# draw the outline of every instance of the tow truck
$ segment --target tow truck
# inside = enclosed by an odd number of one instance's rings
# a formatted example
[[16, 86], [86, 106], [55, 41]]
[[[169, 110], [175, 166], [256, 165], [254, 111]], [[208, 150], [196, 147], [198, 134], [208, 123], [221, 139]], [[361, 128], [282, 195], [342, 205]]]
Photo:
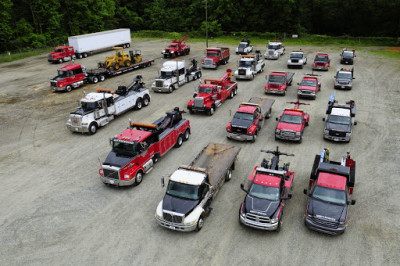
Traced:
[[309, 181], [308, 189], [304, 189], [304, 193], [309, 197], [305, 213], [305, 224], [309, 229], [328, 234], [337, 235], [344, 233], [347, 226], [348, 218], [348, 205], [353, 205], [357, 202], [352, 198], [355, 182], [355, 178], [356, 162], [350, 156], [349, 152], [344, 156], [340, 162], [329, 160], [329, 148], [325, 148], [320, 155], [316, 155], [314, 161]]
[[341, 68], [338, 70], [337, 71], [335, 77], [334, 75], [335, 83], [334, 88], [337, 89], [346, 89], [351, 90], [352, 88], [352, 84], [354, 77], [354, 67], [351, 69]]
[[309, 125], [310, 115], [298, 107], [301, 105], [308, 105], [310, 104], [300, 102], [299, 99], [295, 102], [286, 102], [291, 104], [295, 104], [294, 108], [285, 109], [279, 119], [277, 117], [275, 121], [279, 121], [276, 128], [275, 133], [275, 140], [279, 139], [297, 141], [300, 143], [302, 142], [303, 135], [305, 127]]
[[[211, 209], [210, 205], [224, 183], [232, 179], [232, 172], [235, 168], [235, 161], [241, 148], [235, 146], [215, 143], [210, 143], [201, 151], [189, 165], [181, 165], [169, 178], [166, 194], [157, 207], [155, 215], [156, 220], [159, 225], [172, 230], [181, 231], [200, 231], [204, 224], [205, 217], [210, 214]], [[164, 188], [164, 178], [162, 178], [162, 185]]]
[[272, 42], [268, 42], [267, 49], [264, 55], [265, 59], [273, 59], [277, 60], [279, 57], [285, 53], [285, 48], [282, 43], [281, 41], [276, 41]]
[[239, 44], [239, 45], [236, 49], [236, 54], [247, 54], [251, 52], [252, 52], [253, 48], [254, 47], [250, 45], [250, 40], [247, 40], [243, 39]]
[[296, 74], [292, 72], [284, 72], [276, 71], [271, 73], [266, 77], [268, 81], [266, 85], [265, 86], [265, 93], [280, 94], [281, 94], [285, 95], [287, 90], [287, 86], [291, 86], [294, 74]]
[[233, 118], [231, 122], [229, 122], [226, 128], [227, 134], [227, 138], [235, 140], [239, 140], [244, 141], [249, 140], [253, 142], [256, 140], [258, 133], [261, 129], [265, 122], [265, 120], [270, 118], [272, 110], [272, 106], [276, 100], [265, 98], [253, 97], [247, 102], [241, 103]]
[[317, 93], [321, 90], [321, 82], [318, 77], [321, 75], [311, 74], [306, 74], [303, 78], [301, 82], [302, 83], [298, 83], [299, 86], [297, 95], [299, 96], [297, 97], [307, 98], [311, 98], [316, 99], [316, 98]]
[[115, 92], [108, 89], [98, 89], [94, 92], [87, 94], [81, 99], [79, 108], [75, 111], [70, 113], [70, 116], [66, 124], [67, 128], [73, 132], [88, 133], [91, 135], [95, 134], [99, 128], [107, 125], [118, 116], [131, 109], [135, 108], [139, 110], [144, 106], [148, 106], [151, 99], [149, 91], [144, 85], [142, 81], [142, 76], [138, 75], [129, 86], [119, 86]]
[[354, 48], [353, 50], [349, 50], [346, 48], [345, 47], [340, 55], [341, 58], [340, 61], [341, 64], [346, 64], [353, 65], [354, 63], [354, 57], [356, 57]]
[[305, 53], [300, 49], [301, 50], [291, 52], [290, 55], [289, 59], [287, 63], [288, 68], [295, 67], [299, 67], [302, 69], [305, 64], [306, 66], [307, 62], [307, 57]]
[[315, 70], [323, 70], [328, 71], [330, 66], [330, 62], [329, 55], [326, 53], [317, 53], [314, 59], [314, 61], [312, 65], [312, 69]]
[[264, 71], [265, 64], [263, 59], [261, 59], [261, 55], [259, 50], [256, 50], [255, 54], [253, 55], [242, 55], [239, 61], [238, 62], [238, 68], [235, 72], [235, 74], [236, 80], [241, 79], [254, 79], [255, 75]]
[[356, 108], [355, 101], [351, 100], [343, 104], [338, 104], [334, 94], [331, 94], [326, 111], [326, 115], [323, 119], [326, 123], [323, 135], [324, 139], [332, 140], [338, 142], [350, 142], [352, 131], [352, 125], [357, 125], [357, 122], [355, 120]]
[[190, 45], [186, 44], [186, 42], [188, 39], [187, 35], [186, 37], [183, 38], [178, 40], [174, 39], [169, 45], [169, 46], [160, 53], [163, 54], [164, 58], [172, 57], [173, 58], [182, 55], [186, 55], [190, 54]]
[[148, 173], [153, 169], [153, 165], [173, 147], [179, 148], [183, 142], [189, 139], [190, 133], [190, 124], [188, 120], [182, 118], [182, 112], [176, 106], [172, 112], [167, 112], [165, 117], [161, 117], [151, 124], [135, 123], [130, 123], [130, 127], [114, 137], [110, 139], [112, 149], [103, 163], [99, 171], [101, 181], [105, 184], [117, 186], [122, 186], [139, 185], [142, 181], [144, 174]]
[[218, 66], [222, 64], [222, 65], [226, 65], [229, 61], [230, 55], [230, 49], [225, 47], [219, 47], [215, 48], [207, 48], [206, 51], [206, 56], [202, 61], [202, 67], [205, 68], [217, 69]]
[[239, 222], [247, 226], [263, 230], [280, 230], [282, 222], [283, 212], [286, 200], [291, 199], [292, 197], [292, 187], [294, 176], [294, 172], [288, 170], [290, 163], [284, 163], [282, 167], [279, 165], [280, 157], [281, 155], [290, 156], [294, 156], [294, 154], [283, 153], [279, 151], [279, 147], [277, 146], [275, 151], [267, 150], [261, 150], [261, 152], [269, 153], [274, 155], [270, 162], [264, 158], [260, 166], [255, 166], [249, 177], [250, 185], [248, 190], [246, 190], [244, 184], [239, 185], [246, 194], [244, 201], [243, 201], [239, 210]]
[[194, 99], [188, 101], [187, 108], [191, 114], [198, 112], [206, 112], [209, 116], [213, 115], [215, 109], [222, 105], [223, 102], [228, 98], [233, 98], [237, 94], [238, 86], [237, 82], [231, 80], [232, 73], [232, 69], [227, 69], [226, 73], [219, 79], [205, 79], [203, 83], [199, 85], [196, 91], [193, 96]]

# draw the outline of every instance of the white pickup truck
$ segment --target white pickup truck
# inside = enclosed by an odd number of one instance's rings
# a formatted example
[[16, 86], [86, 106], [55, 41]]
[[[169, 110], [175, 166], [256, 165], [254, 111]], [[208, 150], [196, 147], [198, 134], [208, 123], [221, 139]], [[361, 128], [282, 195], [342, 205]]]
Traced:
[[265, 64], [263, 59], [261, 59], [261, 55], [259, 50], [257, 50], [254, 55], [242, 55], [239, 61], [238, 62], [238, 68], [234, 73], [237, 80], [240, 79], [254, 79], [255, 75], [264, 71]]
[[307, 58], [305, 53], [301, 50], [297, 51], [294, 51], [290, 53], [290, 57], [287, 64], [288, 68], [294, 67], [298, 67], [303, 68], [303, 66], [307, 64]]
[[99, 89], [95, 92], [86, 94], [84, 98], [81, 99], [80, 106], [76, 111], [72, 112], [66, 124], [67, 128], [73, 132], [88, 133], [92, 135], [96, 133], [99, 127], [105, 126], [117, 116], [133, 108], [140, 109], [144, 106], [149, 105], [151, 98], [148, 89], [144, 87], [144, 84], [141, 80], [143, 76], [137, 76], [129, 86], [119, 86], [117, 90], [113, 91], [106, 89]]
[[264, 55], [265, 59], [273, 59], [277, 60], [279, 57], [285, 53], [285, 48], [282, 43], [283, 42], [277, 41], [273, 42], [268, 42], [267, 49]]

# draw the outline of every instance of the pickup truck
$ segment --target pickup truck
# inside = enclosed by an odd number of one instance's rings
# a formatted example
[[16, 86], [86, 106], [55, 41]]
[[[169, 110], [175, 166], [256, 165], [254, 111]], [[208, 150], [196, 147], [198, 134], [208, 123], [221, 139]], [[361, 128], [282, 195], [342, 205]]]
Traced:
[[293, 78], [293, 77], [295, 73], [289, 72], [281, 72], [275, 71], [277, 72], [271, 72], [267, 78], [268, 82], [265, 86], [265, 93], [280, 94], [286, 95], [287, 86], [291, 86]]
[[335, 77], [334, 75], [335, 83], [334, 88], [337, 89], [346, 89], [351, 90], [352, 88], [352, 84], [354, 77], [354, 66], [351, 70], [349, 69], [342, 68], [338, 70], [337, 71]]
[[326, 123], [323, 135], [324, 139], [332, 140], [338, 142], [350, 142], [352, 131], [352, 125], [357, 125], [357, 122], [355, 121], [356, 107], [355, 103], [352, 99], [344, 104], [340, 104], [335, 100], [335, 96], [336, 95], [332, 94], [328, 103], [328, 106], [326, 111], [326, 115], [323, 119]]
[[329, 55], [325, 53], [317, 53], [314, 59], [314, 61], [312, 65], [312, 69], [315, 70], [323, 70], [328, 71], [330, 66], [330, 62]]
[[281, 41], [276, 41], [272, 42], [268, 42], [267, 49], [264, 55], [265, 59], [273, 59], [277, 60], [279, 57], [285, 53], [285, 48], [282, 43]]
[[325, 148], [321, 155], [316, 155], [314, 161], [309, 181], [308, 189], [304, 189], [304, 194], [308, 195], [308, 202], [304, 217], [305, 224], [309, 229], [328, 234], [337, 235], [344, 233], [347, 226], [348, 218], [348, 205], [354, 205], [357, 201], [351, 198], [353, 193], [355, 182], [355, 178], [356, 162], [350, 156], [349, 152], [344, 156], [340, 162], [334, 161], [329, 159], [329, 148]]
[[215, 69], [220, 65], [226, 65], [229, 61], [230, 56], [230, 52], [229, 48], [222, 47], [219, 47], [215, 48], [207, 48], [206, 51], [206, 56], [202, 61], [202, 67], [204, 68], [208, 68]]
[[236, 80], [241, 79], [254, 79], [255, 75], [264, 71], [265, 64], [263, 60], [259, 50], [257, 50], [254, 55], [242, 55], [239, 61], [238, 62], [238, 68], [235, 72], [235, 74]]
[[270, 163], [264, 158], [260, 167], [256, 166], [253, 170], [248, 179], [251, 182], [248, 190], [244, 189], [244, 184], [241, 184], [241, 189], [246, 192], [245, 198], [239, 210], [239, 222], [247, 226], [263, 230], [280, 230], [282, 222], [283, 212], [286, 200], [291, 199], [291, 195], [294, 176], [294, 172], [288, 170], [290, 163], [284, 163], [282, 167], [279, 164], [280, 155], [291, 156], [295, 155], [281, 152], [277, 146], [275, 151], [265, 150], [261, 150], [261, 152], [270, 153], [274, 155]]
[[265, 98], [253, 97], [247, 102], [241, 103], [233, 118], [231, 122], [229, 122], [226, 128], [227, 134], [227, 138], [235, 140], [239, 140], [244, 141], [249, 140], [253, 142], [256, 140], [258, 133], [261, 129], [264, 124], [266, 119], [270, 118], [272, 110], [272, 106], [276, 100]]
[[[210, 212], [210, 204], [224, 183], [232, 178], [232, 172], [235, 168], [235, 161], [241, 148], [230, 145], [214, 143], [210, 143], [202, 150], [188, 166], [180, 166], [169, 178], [166, 194], [157, 207], [155, 215], [156, 220], [159, 225], [172, 230], [183, 231], [200, 231], [204, 223], [204, 219]], [[162, 178], [162, 186], [164, 186], [164, 178]]]
[[250, 40], [247, 40], [243, 39], [239, 44], [237, 48], [236, 49], [236, 54], [247, 54], [251, 52], [252, 52], [253, 48], [254, 47], [250, 45]]
[[289, 59], [287, 63], [288, 68], [294, 67], [298, 67], [303, 68], [303, 66], [307, 64], [307, 57], [303, 51], [301, 50], [297, 51], [294, 51], [290, 53], [290, 55]]
[[161, 117], [151, 124], [135, 123], [130, 123], [130, 127], [114, 137], [110, 141], [112, 149], [103, 163], [99, 171], [100, 179], [106, 185], [122, 186], [139, 185], [142, 181], [144, 174], [148, 173], [153, 169], [153, 165], [173, 147], [179, 148], [183, 142], [189, 139], [190, 133], [190, 124], [188, 120], [182, 118], [182, 112], [176, 106], [172, 112], [167, 112], [165, 117]]
[[354, 63], [354, 58], [356, 57], [354, 48], [353, 50], [349, 50], [346, 48], [345, 47], [340, 55], [341, 58], [340, 61], [341, 64], [346, 64], [353, 65]]
[[298, 97], [305, 98], [309, 98], [316, 99], [317, 92], [318, 93], [321, 89], [321, 82], [318, 77], [320, 75], [310, 74], [306, 74], [303, 78], [301, 82], [302, 83], [298, 83], [299, 86], [298, 91]]

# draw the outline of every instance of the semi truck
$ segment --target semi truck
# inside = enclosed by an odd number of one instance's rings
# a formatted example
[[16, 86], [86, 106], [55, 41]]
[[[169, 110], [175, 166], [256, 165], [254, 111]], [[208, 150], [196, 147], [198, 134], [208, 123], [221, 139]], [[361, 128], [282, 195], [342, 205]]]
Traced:
[[144, 85], [142, 81], [142, 76], [138, 75], [129, 86], [119, 86], [117, 90], [113, 91], [106, 89], [97, 89], [96, 92], [92, 92], [85, 95], [80, 101], [80, 106], [76, 111], [72, 112], [66, 124], [67, 128], [73, 132], [86, 133], [92, 135], [96, 133], [99, 127], [105, 126], [110, 122], [123, 113], [134, 108], [138, 110], [149, 105], [151, 99], [149, 91]]
[[260, 57], [262, 57], [259, 50], [256, 50], [255, 54], [253, 55], [242, 55], [239, 61], [238, 62], [238, 68], [235, 72], [235, 74], [236, 80], [243, 79], [254, 79], [255, 76], [259, 73], [263, 72], [264, 70], [265, 65], [264, 60]]
[[253, 47], [254, 46], [250, 45], [250, 40], [248, 39], [243, 39], [239, 44], [237, 48], [236, 49], [236, 54], [247, 54], [253, 51]]
[[[205, 217], [210, 213], [210, 205], [224, 183], [232, 179], [232, 172], [235, 168], [235, 161], [241, 148], [235, 146], [215, 143], [210, 143], [201, 151], [189, 165], [185, 166], [180, 166], [175, 172], [170, 175], [165, 196], [158, 205], [156, 210], [155, 217], [158, 224], [168, 229], [180, 231], [200, 231], [203, 226]], [[162, 186], [164, 186], [164, 178], [162, 178]]]
[[114, 137], [110, 141], [112, 149], [103, 163], [99, 171], [100, 179], [105, 185], [123, 186], [138, 185], [143, 181], [143, 176], [151, 171], [156, 163], [173, 147], [179, 148], [190, 136], [190, 122], [182, 117], [182, 111], [176, 106], [173, 111], [167, 112], [165, 116], [158, 119], [151, 124], [130, 122], [130, 127]]
[[203, 68], [207, 68], [216, 69], [220, 64], [225, 65], [229, 62], [230, 54], [230, 49], [225, 47], [218, 47], [216, 48], [207, 48], [206, 51], [206, 56], [202, 61], [202, 66]]
[[273, 42], [268, 42], [267, 47], [267, 49], [264, 55], [265, 59], [273, 59], [277, 60], [279, 57], [285, 53], [285, 48], [282, 43], [281, 41], [275, 41]]

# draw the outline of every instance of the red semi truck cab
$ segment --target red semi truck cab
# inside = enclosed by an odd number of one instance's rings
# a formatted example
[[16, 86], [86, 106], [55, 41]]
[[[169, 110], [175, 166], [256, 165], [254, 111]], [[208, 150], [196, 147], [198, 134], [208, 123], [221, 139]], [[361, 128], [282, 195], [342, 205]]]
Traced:
[[169, 44], [167, 48], [162, 51], [164, 58], [172, 57], [176, 57], [182, 55], [188, 55], [190, 52], [190, 45], [186, 44], [188, 38], [187, 36], [183, 38], [178, 40], [174, 40]]
[[230, 55], [230, 51], [229, 48], [223, 48], [220, 47], [216, 48], [207, 48], [206, 51], [206, 56], [202, 61], [202, 67], [205, 68], [209, 68], [216, 69], [220, 64], [224, 65], [228, 63]]
[[65, 66], [58, 69], [58, 75], [52, 79], [50, 81], [50, 88], [56, 91], [61, 91], [65, 90], [69, 92], [74, 88], [76, 88], [82, 85], [86, 82], [85, 72], [85, 68], [79, 64], [69, 64]]
[[183, 141], [188, 140], [190, 135], [190, 124], [188, 120], [182, 118], [182, 112], [177, 107], [171, 112], [167, 112], [167, 115], [158, 119], [151, 124], [131, 123], [130, 127], [109, 141], [113, 148], [102, 165], [102, 168], [99, 170], [100, 178], [103, 183], [119, 186], [139, 185], [142, 181], [143, 175], [151, 171], [154, 164], [174, 146], [178, 148], [182, 145]]
[[302, 103], [298, 101], [296, 102], [287, 102], [290, 103], [295, 104], [295, 108], [291, 108], [285, 109], [279, 119], [277, 117], [276, 120], [280, 122], [278, 122], [275, 132], [275, 139], [279, 139], [296, 141], [301, 142], [303, 136], [303, 132], [305, 128], [309, 123], [310, 115], [301, 109], [299, 109], [299, 105], [310, 105], [308, 104]]
[[328, 71], [330, 64], [330, 62], [329, 55], [325, 53], [317, 53], [315, 57], [314, 61], [312, 65], [312, 69], [315, 70], [323, 70]]
[[58, 46], [60, 47], [55, 47], [54, 52], [50, 53], [48, 57], [48, 62], [55, 63], [62, 63], [66, 61], [69, 61], [76, 58], [74, 50], [74, 47], [70, 46]]

